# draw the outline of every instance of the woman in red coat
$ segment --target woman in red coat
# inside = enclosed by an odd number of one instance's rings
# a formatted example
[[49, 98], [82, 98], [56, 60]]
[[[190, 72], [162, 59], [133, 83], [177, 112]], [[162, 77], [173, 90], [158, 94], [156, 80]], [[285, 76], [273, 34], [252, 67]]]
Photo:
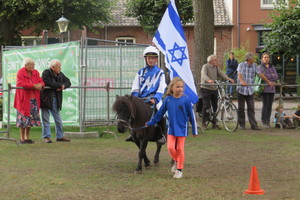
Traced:
[[23, 62], [23, 67], [17, 73], [17, 81], [16, 86], [25, 88], [23, 89], [17, 89], [14, 102], [14, 106], [17, 110], [17, 121], [16, 125], [20, 128], [20, 143], [24, 144], [28, 143], [29, 144], [35, 143], [29, 137], [30, 132], [30, 128], [34, 126], [40, 126], [41, 124], [39, 115], [40, 103], [40, 91], [43, 87], [45, 85], [38, 71], [34, 69], [35, 64], [33, 58], [25, 58]]

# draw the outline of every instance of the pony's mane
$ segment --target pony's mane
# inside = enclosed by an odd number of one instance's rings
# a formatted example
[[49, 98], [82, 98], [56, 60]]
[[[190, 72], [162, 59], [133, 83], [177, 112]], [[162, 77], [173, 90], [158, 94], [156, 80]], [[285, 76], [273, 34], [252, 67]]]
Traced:
[[149, 116], [151, 113], [151, 108], [141, 99], [137, 98], [133, 96], [126, 95], [124, 96], [120, 96], [116, 97], [116, 100], [114, 104], [113, 105], [113, 111], [117, 112], [121, 110], [121, 108], [125, 105], [128, 109], [132, 115], [133, 117], [137, 117], [137, 116], [142, 119], [139, 120], [145, 121], [149, 120]]

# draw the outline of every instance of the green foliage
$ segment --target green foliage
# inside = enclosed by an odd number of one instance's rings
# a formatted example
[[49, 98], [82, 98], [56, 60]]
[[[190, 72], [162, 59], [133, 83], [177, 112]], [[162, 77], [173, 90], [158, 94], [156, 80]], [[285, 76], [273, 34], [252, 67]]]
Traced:
[[284, 54], [295, 55], [300, 52], [300, 45], [299, 47], [300, 39], [300, 1], [296, 0], [292, 0], [288, 2], [281, 0], [277, 6], [276, 4], [274, 11], [270, 12], [269, 16], [270, 16], [273, 22], [265, 25], [266, 29], [267, 28], [273, 29], [271, 30], [273, 31], [267, 32], [263, 35], [263, 39], [265, 44], [265, 48], [264, 51], [268, 50], [271, 54], [273, 53], [277, 53], [279, 52]]
[[34, 32], [39, 33], [42, 29], [51, 30], [56, 30], [57, 24], [54, 22], [61, 17], [63, 12], [64, 16], [71, 21], [69, 29], [76, 28], [82, 29], [83, 25], [92, 28], [92, 25], [98, 22], [108, 22], [110, 19], [110, 15], [111, 9], [116, 0], [84, 0], [80, 1], [76, 0], [6, 0], [0, 0], [1, 4], [0, 19], [0, 45], [12, 45], [14, 41], [11, 38], [18, 38], [19, 31], [25, 28], [34, 27]]
[[[130, 17], [136, 17], [139, 22], [147, 33], [152, 34], [155, 32], [160, 22], [169, 2], [170, 1], [164, 0], [128, 0], [126, 7], [127, 8], [126, 15]], [[181, 19], [183, 24], [193, 21], [193, 11], [192, 0], [176, 0], [175, 2]]]

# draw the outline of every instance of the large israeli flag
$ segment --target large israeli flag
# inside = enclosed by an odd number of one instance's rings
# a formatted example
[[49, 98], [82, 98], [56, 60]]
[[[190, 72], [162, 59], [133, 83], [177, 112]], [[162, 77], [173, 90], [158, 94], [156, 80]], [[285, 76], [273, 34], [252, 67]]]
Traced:
[[189, 57], [188, 50], [183, 28], [181, 24], [180, 18], [175, 4], [175, 0], [171, 0], [166, 10], [158, 28], [153, 39], [153, 42], [157, 47], [165, 56], [165, 60], [166, 66], [170, 71], [170, 78], [179, 77], [183, 79], [185, 83], [185, 93], [191, 100], [195, 104], [198, 100], [198, 98], [193, 76], [190, 67]]

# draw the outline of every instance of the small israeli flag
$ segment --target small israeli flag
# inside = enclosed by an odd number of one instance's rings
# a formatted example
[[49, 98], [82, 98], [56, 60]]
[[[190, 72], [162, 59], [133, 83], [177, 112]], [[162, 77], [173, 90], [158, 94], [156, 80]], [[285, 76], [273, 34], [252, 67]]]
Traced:
[[183, 28], [181, 24], [180, 18], [175, 4], [175, 0], [171, 0], [166, 10], [158, 28], [153, 39], [153, 42], [157, 47], [165, 56], [165, 60], [166, 66], [170, 71], [170, 78], [179, 77], [184, 80], [185, 84], [185, 89], [184, 93], [189, 97], [194, 105], [198, 100], [198, 98], [193, 76], [190, 67], [189, 57], [188, 50]]

